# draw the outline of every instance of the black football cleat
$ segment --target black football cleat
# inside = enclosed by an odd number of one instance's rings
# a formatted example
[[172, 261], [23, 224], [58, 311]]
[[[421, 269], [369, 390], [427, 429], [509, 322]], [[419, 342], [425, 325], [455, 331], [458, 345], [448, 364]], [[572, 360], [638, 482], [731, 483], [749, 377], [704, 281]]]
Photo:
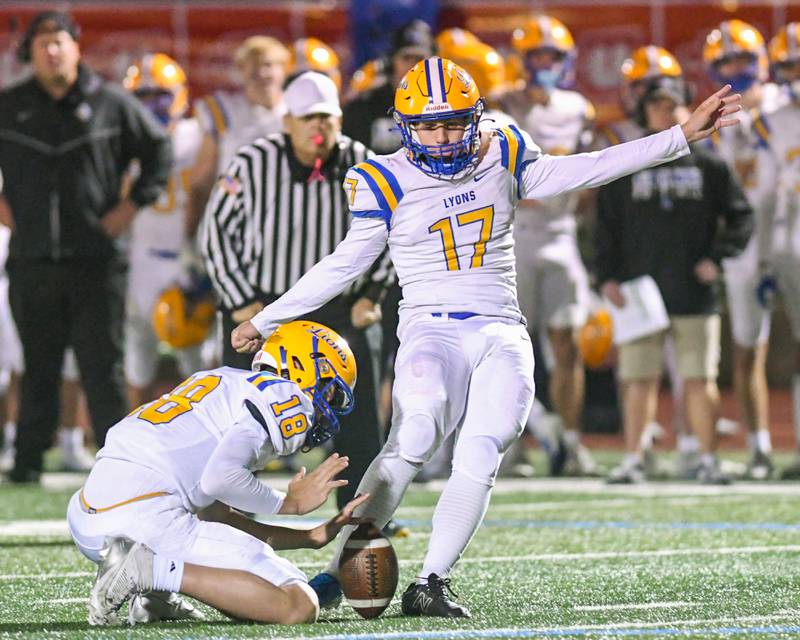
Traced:
[[451, 600], [448, 594], [457, 597], [451, 589], [449, 579], [443, 579], [432, 572], [427, 578], [425, 583], [411, 583], [402, 596], [401, 610], [404, 615], [413, 616], [426, 616], [456, 618], [472, 618], [469, 610]]

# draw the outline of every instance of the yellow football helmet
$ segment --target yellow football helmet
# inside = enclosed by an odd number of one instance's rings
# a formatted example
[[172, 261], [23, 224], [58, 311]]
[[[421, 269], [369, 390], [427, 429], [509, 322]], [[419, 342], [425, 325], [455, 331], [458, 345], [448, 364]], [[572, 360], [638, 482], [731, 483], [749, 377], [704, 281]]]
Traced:
[[[567, 88], [574, 82], [574, 61], [576, 53], [575, 43], [572, 35], [566, 26], [556, 18], [546, 15], [536, 15], [528, 18], [522, 27], [515, 29], [512, 35], [512, 46], [521, 57], [529, 85], [542, 87], [549, 90], [558, 87]], [[535, 55], [542, 51], [549, 51], [555, 54], [557, 60], [552, 64], [545, 64], [535, 59]]]
[[[404, 76], [395, 93], [393, 116], [401, 132], [403, 144], [407, 151], [410, 161], [424, 172], [435, 177], [456, 175], [476, 162], [480, 138], [478, 124], [484, 108], [484, 101], [473, 78], [462, 68], [450, 60], [432, 56], [417, 63]], [[431, 122], [450, 122], [464, 129], [463, 138], [457, 142], [441, 145], [425, 145], [420, 142], [416, 129], [418, 125]]]
[[773, 68], [776, 81], [781, 84], [788, 86], [792, 97], [796, 100], [800, 100], [800, 79], [792, 79], [792, 75], [787, 78], [784, 74], [788, 71], [787, 67], [800, 64], [800, 22], [792, 22], [784, 26], [771, 40], [769, 46], [769, 57]]
[[676, 58], [664, 48], [653, 45], [647, 45], [637, 49], [631, 54], [630, 58], [626, 59], [621, 68], [621, 73], [625, 82], [630, 83], [661, 76], [676, 77], [682, 77], [682, 69]]
[[252, 368], [253, 372], [268, 371], [296, 383], [312, 400], [316, 410], [314, 424], [309, 430], [303, 449], [307, 450], [325, 442], [339, 431], [338, 416], [348, 414], [354, 407], [353, 391], [358, 377], [355, 358], [347, 342], [336, 332], [321, 324], [308, 321], [295, 321], [280, 326], [264, 343], [253, 359]]
[[186, 73], [174, 59], [163, 53], [147, 54], [132, 64], [127, 70], [123, 83], [124, 88], [140, 97], [159, 120], [166, 125], [171, 120], [179, 119], [187, 110], [189, 98]]
[[439, 55], [444, 58], [450, 58], [447, 54], [464, 46], [478, 44], [482, 41], [470, 31], [459, 28], [449, 28], [440, 32], [435, 39], [436, 50]]
[[[722, 84], [727, 83], [731, 85], [734, 92], [742, 92], [747, 90], [757, 81], [765, 81], [768, 76], [769, 64], [763, 35], [754, 27], [738, 18], [723, 22], [707, 35], [703, 49], [703, 59], [708, 68], [709, 74], [715, 82]], [[719, 66], [732, 61], [745, 60], [746, 66], [731, 73], [722, 73]]]
[[607, 361], [613, 347], [613, 325], [609, 310], [601, 307], [591, 314], [579, 332], [578, 341], [579, 351], [586, 366], [594, 369], [602, 367]]
[[349, 84], [348, 93], [351, 96], [367, 91], [385, 82], [387, 78], [387, 61], [384, 58], [367, 61], [364, 65], [354, 72]]
[[647, 90], [655, 86], [666, 86], [674, 89], [688, 98], [686, 85], [683, 78], [682, 69], [676, 58], [664, 48], [652, 45], [637, 48], [622, 65], [620, 71], [623, 80], [620, 91], [622, 103], [626, 113], [631, 114], [635, 111], [638, 100]]
[[163, 342], [178, 350], [198, 345], [204, 341], [214, 321], [216, 310], [211, 293], [210, 288], [205, 288], [194, 295], [178, 287], [171, 287], [162, 292], [156, 302], [152, 316], [152, 323], [156, 336]]
[[479, 40], [472, 34], [461, 29], [449, 29], [437, 35], [437, 45], [439, 56], [451, 60], [470, 74], [475, 82], [480, 93], [487, 98], [496, 99], [506, 88], [506, 69], [504, 60], [495, 49]]
[[333, 49], [319, 39], [312, 37], [297, 39], [290, 48], [290, 58], [288, 69], [290, 74], [310, 70], [326, 74], [333, 79], [337, 87], [341, 92], [341, 78], [339, 57]]

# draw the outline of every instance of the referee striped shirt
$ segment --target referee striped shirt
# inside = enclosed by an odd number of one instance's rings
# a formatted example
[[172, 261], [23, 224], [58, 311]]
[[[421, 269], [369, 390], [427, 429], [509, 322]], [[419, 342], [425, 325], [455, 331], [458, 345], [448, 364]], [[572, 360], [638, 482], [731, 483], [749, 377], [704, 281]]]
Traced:
[[[307, 179], [312, 170], [299, 164], [285, 134], [273, 134], [240, 148], [225, 174], [218, 180], [209, 199], [202, 224], [201, 243], [207, 270], [225, 308], [231, 311], [267, 296], [279, 296], [294, 285], [313, 265], [332, 252], [344, 237], [349, 227], [350, 214], [342, 182], [348, 169], [373, 154], [361, 143], [340, 134], [332, 154], [322, 167], [322, 179]], [[386, 250], [367, 273], [344, 294], [359, 297], [369, 290], [383, 289], [393, 282], [395, 275]]]

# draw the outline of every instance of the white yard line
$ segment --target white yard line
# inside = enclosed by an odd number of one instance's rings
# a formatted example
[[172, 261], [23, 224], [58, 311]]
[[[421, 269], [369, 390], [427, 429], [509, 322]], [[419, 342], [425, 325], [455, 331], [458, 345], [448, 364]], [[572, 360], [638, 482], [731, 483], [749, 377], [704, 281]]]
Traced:
[[704, 606], [703, 603], [679, 602], [662, 602], [640, 603], [629, 603], [598, 605], [580, 605], [571, 607], [576, 611], [611, 611], [663, 609], [672, 608], [691, 608]]
[[32, 604], [36, 606], [48, 605], [57, 604], [83, 604], [88, 603], [89, 599], [85, 597], [59, 598], [44, 600], [34, 601]]
[[[642, 504], [642, 498], [616, 498], [612, 499], [584, 500], [570, 500], [543, 502], [519, 502], [499, 504], [489, 508], [488, 518], [496, 513], [521, 512], [544, 512], [578, 507], [582, 509], [602, 509], [618, 507], [622, 508]], [[0, 523], [0, 539], [5, 537], [38, 536], [69, 536], [66, 520], [16, 520]], [[323, 522], [323, 518], [331, 517], [333, 513], [326, 510], [314, 519], [281, 517], [283, 518], [266, 518], [259, 521], [280, 524], [287, 524], [291, 523], [305, 527], [311, 527]], [[688, 506], [704, 504], [709, 498], [692, 496], [677, 496], [665, 498], [659, 501], [659, 505]], [[402, 507], [397, 511], [398, 518], [432, 514], [434, 506], [424, 507]], [[718, 496], [720, 500], [733, 501], [745, 500], [748, 496], [736, 494]], [[415, 537], [419, 533], [414, 531]]]
[[[497, 480], [494, 493], [522, 492], [541, 493], [578, 493], [650, 497], [677, 496], [726, 495], [732, 492], [747, 495], [771, 495], [800, 496], [800, 483], [764, 482], [740, 482], [731, 487], [706, 486], [690, 482], [657, 482], [631, 486], [606, 484], [605, 479], [554, 478], [516, 479], [502, 478]], [[78, 473], [61, 473], [49, 472], [42, 475], [42, 483], [45, 488], [59, 490], [77, 488], [83, 485], [86, 475]], [[271, 475], [260, 478], [275, 489], [285, 490], [291, 477], [282, 475]], [[416, 488], [439, 492], [444, 488], [446, 480], [435, 480], [430, 482], [412, 485]]]
[[[711, 555], [748, 555], [766, 553], [800, 553], [800, 545], [777, 545], [771, 546], [665, 549], [646, 551], [568, 553], [546, 554], [533, 554], [514, 556], [467, 557], [460, 560], [460, 564], [473, 564], [530, 561], [553, 562], [625, 558], [654, 558], [680, 556]], [[63, 578], [80, 578], [93, 576], [94, 572], [61, 572], [63, 573], [10, 574], [0, 574], [0, 581], [21, 580], [41, 580]], [[301, 568], [317, 568], [326, 565], [324, 561], [302, 562], [295, 565]], [[400, 565], [416, 565], [422, 563], [422, 558], [400, 560]]]
[[25, 580], [46, 580], [55, 579], [78, 578], [82, 578], [94, 576], [96, 572], [66, 572], [48, 573], [26, 574], [0, 574], [0, 581]]
[[[711, 632], [715, 626], [732, 626], [746, 630], [746, 623], [754, 623], [758, 624], [784, 622], [796, 623], [800, 609], [785, 615], [750, 616], [727, 618], [720, 618], [621, 623], [576, 625], [557, 627], [507, 628], [498, 628], [428, 631], [419, 631], [354, 634], [343, 634], [316, 636], [316, 640], [368, 640], [375, 639], [396, 640], [420, 638], [434, 638], [450, 639], [509, 636], [514, 637], [524, 637], [568, 635], [571, 630], [578, 636], [584, 631], [604, 632], [612, 637], [615, 630], [624, 631], [634, 629], [673, 629], [677, 627], [708, 627]], [[289, 636], [270, 640], [292, 640]]]
[[[532, 554], [513, 556], [468, 557], [460, 559], [460, 564], [476, 564], [529, 561], [552, 562], [575, 561], [626, 558], [653, 558], [702, 555], [747, 555], [767, 553], [800, 553], [800, 545], [777, 545], [775, 546], [763, 546], [741, 547], [663, 549], [644, 551], [623, 551], [540, 554]], [[57, 578], [86, 577], [94, 574], [90, 572], [73, 572], [69, 573], [7, 574], [0, 574], [0, 581], [32, 579], [33, 580]], [[324, 561], [295, 563], [299, 568], [317, 568], [325, 565]], [[421, 558], [416, 559], [402, 559], [398, 562], [402, 565], [416, 565], [422, 562]]]
[[0, 538], [6, 537], [25, 536], [69, 536], [69, 531], [66, 520], [18, 520], [0, 523]]
[[[552, 562], [575, 561], [626, 558], [653, 558], [683, 556], [712, 555], [747, 555], [767, 553], [795, 553], [800, 552], [800, 545], [781, 545], [775, 546], [704, 548], [662, 549], [646, 551], [594, 552], [543, 554], [532, 554], [513, 556], [468, 557], [459, 560], [459, 564], [478, 564], [529, 561]], [[299, 568], [311, 568], [325, 566], [325, 561], [314, 562], [296, 563]], [[399, 559], [399, 565], [418, 565], [423, 561], [419, 559]]]

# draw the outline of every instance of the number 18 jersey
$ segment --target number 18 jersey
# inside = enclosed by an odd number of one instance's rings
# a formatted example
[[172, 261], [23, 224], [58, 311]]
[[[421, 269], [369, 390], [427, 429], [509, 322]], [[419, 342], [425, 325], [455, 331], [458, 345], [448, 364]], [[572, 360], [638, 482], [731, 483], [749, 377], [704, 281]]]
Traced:
[[288, 455], [299, 449], [305, 441], [306, 432], [313, 422], [314, 410], [310, 398], [293, 382], [268, 373], [254, 373], [229, 366], [195, 373], [168, 394], [138, 408], [108, 431], [105, 446], [98, 452], [98, 459], [111, 458], [137, 463], [159, 473], [194, 507], [203, 507], [208, 500], [199, 489], [201, 476], [212, 453], [230, 430], [237, 429], [253, 444], [248, 468], [253, 471], [260, 469], [270, 459], [278, 455]]

